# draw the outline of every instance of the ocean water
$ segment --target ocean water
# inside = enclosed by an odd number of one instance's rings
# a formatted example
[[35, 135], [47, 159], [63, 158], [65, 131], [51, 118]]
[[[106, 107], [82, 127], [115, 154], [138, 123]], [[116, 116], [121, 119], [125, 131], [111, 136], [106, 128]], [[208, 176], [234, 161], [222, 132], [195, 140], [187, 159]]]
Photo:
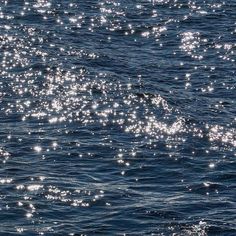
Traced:
[[0, 235], [160, 235], [180, 236], [236, 235], [236, 58], [236, 0], [230, 0], [71, 0], [0, 0], [0, 231]]

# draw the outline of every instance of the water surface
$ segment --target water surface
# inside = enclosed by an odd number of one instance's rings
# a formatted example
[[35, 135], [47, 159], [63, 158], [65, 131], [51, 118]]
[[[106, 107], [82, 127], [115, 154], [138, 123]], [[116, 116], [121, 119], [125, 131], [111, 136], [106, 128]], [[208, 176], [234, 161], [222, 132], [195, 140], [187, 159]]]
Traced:
[[0, 0], [0, 197], [0, 235], [187, 235], [191, 236], [222, 235], [236, 235], [236, 117], [236, 68], [235, 64], [236, 34], [236, 1], [210, 0], [189, 1], [181, 0], [91, 0], [87, 1], [57, 0]]

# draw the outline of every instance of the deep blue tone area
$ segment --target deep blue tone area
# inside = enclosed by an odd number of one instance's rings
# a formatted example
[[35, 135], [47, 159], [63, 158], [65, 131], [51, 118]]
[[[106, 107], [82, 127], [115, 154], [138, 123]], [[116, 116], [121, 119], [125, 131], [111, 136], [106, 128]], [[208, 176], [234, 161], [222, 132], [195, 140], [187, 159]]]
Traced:
[[0, 0], [0, 197], [0, 235], [166, 235], [179, 236], [236, 235], [236, 54], [236, 1], [210, 0], [189, 1], [181, 0], [46, 0]]

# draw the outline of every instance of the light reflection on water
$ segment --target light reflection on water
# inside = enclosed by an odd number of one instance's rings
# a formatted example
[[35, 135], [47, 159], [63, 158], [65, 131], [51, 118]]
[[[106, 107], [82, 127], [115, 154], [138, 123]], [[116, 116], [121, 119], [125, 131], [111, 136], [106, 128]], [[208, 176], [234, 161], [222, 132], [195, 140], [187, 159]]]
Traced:
[[0, 119], [0, 161], [1, 165], [0, 188], [1, 234], [64, 234], [75, 235], [112, 234], [199, 235], [232, 234], [236, 231], [234, 205], [236, 132], [235, 127], [235, 22], [234, 11], [236, 7], [234, 1], [140, 1], [136, 2], [119, 0], [79, 2], [75, 1], [24, 0], [18, 1], [0, 1]]

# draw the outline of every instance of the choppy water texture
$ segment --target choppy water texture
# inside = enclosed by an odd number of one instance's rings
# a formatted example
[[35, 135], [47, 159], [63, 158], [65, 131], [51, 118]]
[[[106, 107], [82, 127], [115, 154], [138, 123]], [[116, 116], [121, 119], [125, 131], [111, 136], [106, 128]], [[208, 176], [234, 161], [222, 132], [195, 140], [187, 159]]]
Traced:
[[0, 211], [0, 235], [190, 235], [198, 236], [217, 235], [236, 235], [236, 90], [236, 0], [208, 0], [83, 0], [0, 0]]

